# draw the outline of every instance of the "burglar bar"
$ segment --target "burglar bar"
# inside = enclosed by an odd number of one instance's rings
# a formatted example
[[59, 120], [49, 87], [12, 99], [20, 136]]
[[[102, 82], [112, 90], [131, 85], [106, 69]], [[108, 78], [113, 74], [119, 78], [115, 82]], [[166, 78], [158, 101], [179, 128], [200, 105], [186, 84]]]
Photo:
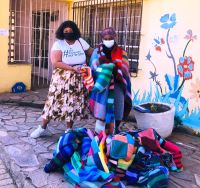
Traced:
[[9, 0], [9, 33], [8, 64], [32, 64], [32, 85], [41, 87], [49, 83], [49, 78], [51, 77], [52, 69], [51, 63], [49, 58], [50, 50], [55, 40], [55, 32], [58, 27], [64, 20], [68, 19], [68, 6], [67, 2], [55, 0]]
[[77, 24], [80, 29], [83, 38], [93, 47], [100, 43], [100, 32], [105, 28], [111, 26], [116, 30], [117, 36], [117, 44], [127, 51], [129, 59], [130, 67], [130, 73], [135, 73], [135, 76], [137, 76], [139, 60], [139, 54], [141, 25], [143, 2], [143, 0], [87, 0], [85, 1], [79, 1], [73, 3], [73, 19]]

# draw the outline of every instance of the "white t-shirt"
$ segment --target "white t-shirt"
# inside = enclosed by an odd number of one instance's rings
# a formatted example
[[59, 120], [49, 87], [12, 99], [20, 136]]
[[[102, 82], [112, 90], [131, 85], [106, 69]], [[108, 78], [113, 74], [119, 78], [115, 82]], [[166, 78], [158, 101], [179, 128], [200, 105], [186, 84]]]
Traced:
[[[86, 41], [81, 38], [78, 39], [80, 40], [76, 40], [74, 44], [71, 45], [69, 44], [64, 40], [59, 40], [55, 41], [51, 49], [51, 51], [55, 51], [59, 50], [62, 51], [62, 62], [67, 64], [70, 65], [75, 65], [84, 64], [86, 61], [86, 56], [84, 51], [88, 50], [90, 46], [89, 45]], [[81, 45], [82, 43], [82, 47]]]

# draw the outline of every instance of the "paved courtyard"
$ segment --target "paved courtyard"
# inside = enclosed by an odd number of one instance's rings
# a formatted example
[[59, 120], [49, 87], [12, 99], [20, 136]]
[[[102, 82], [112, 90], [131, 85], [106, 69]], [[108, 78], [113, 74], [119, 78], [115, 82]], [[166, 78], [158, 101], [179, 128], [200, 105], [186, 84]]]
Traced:
[[[11, 187], [28, 188], [36, 187], [49, 188], [68, 188], [72, 187], [64, 178], [63, 173], [55, 173], [47, 174], [42, 170], [47, 161], [52, 158], [52, 152], [59, 137], [65, 131], [65, 126], [64, 122], [50, 122], [50, 128], [53, 134], [51, 137], [45, 137], [37, 139], [33, 139], [29, 137], [30, 133], [36, 128], [41, 121], [40, 116], [47, 92], [46, 88], [42, 90], [34, 91], [16, 95], [12, 94], [0, 94], [0, 171], [0, 187], [11, 188]], [[183, 156], [184, 171], [180, 173], [171, 173], [169, 188], [176, 188], [182, 187], [189, 188], [196, 188], [200, 187], [200, 137], [194, 136], [178, 130], [173, 132], [173, 133], [169, 139], [175, 142], [182, 150]], [[90, 115], [89, 119], [75, 123], [75, 127], [85, 127], [93, 129], [94, 127], [94, 120]], [[126, 128], [133, 128], [135, 124], [129, 121], [130, 122], [124, 122]]]

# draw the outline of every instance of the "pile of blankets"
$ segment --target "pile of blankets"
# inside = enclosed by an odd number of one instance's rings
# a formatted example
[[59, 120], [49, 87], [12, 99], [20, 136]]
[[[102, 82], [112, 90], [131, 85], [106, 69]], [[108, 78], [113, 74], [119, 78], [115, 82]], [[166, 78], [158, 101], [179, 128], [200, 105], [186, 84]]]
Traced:
[[45, 166], [44, 171], [48, 173], [60, 170], [64, 170], [64, 175], [65, 179], [77, 188], [92, 187], [101, 188], [125, 188], [124, 181], [125, 181], [127, 185], [135, 185], [141, 187], [149, 187], [153, 188], [162, 187], [168, 187], [169, 171], [175, 171], [179, 172], [183, 170], [183, 166], [181, 161], [182, 155], [180, 149], [173, 143], [162, 138], [154, 129], [138, 130], [133, 130], [114, 135], [107, 135], [103, 130], [99, 135], [95, 135], [90, 129], [82, 128], [78, 128], [78, 129], [70, 131], [62, 135], [59, 140], [52, 158], [49, 163]]

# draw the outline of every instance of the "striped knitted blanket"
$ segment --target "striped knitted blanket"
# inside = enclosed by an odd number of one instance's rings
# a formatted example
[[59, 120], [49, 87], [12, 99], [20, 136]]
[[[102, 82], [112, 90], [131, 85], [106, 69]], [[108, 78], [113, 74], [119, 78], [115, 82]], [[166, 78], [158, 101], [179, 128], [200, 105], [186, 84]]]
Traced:
[[[152, 129], [131, 131], [108, 137], [103, 130], [98, 136], [94, 136], [90, 130], [85, 128], [79, 128], [77, 129], [63, 134], [60, 138], [53, 157], [49, 163], [45, 165], [44, 171], [48, 173], [56, 171], [59, 169], [63, 168], [66, 180], [77, 187], [103, 187], [107, 188], [112, 187], [121, 188], [122, 187], [120, 180], [126, 180], [127, 183], [131, 185], [138, 185], [145, 188], [150, 187], [154, 188], [161, 187], [167, 187], [168, 183], [169, 171], [176, 171], [182, 170], [182, 166], [181, 159], [182, 155], [180, 149], [174, 144], [162, 138]], [[120, 137], [123, 135], [128, 136], [126, 139]]]
[[89, 91], [91, 91], [94, 86], [94, 83], [91, 70], [89, 66], [84, 65], [84, 66], [81, 67], [80, 72], [83, 78], [83, 82], [85, 86], [88, 90]]
[[[99, 45], [94, 51], [91, 57], [90, 62], [90, 66], [92, 70], [95, 83], [97, 89], [95, 89], [91, 92], [90, 97], [90, 109], [94, 116], [98, 119], [105, 120], [107, 124], [108, 123], [113, 123], [115, 119], [114, 114], [114, 82], [113, 71], [112, 71], [112, 75], [104, 74], [106, 76], [101, 75], [99, 79], [98, 75], [99, 77], [99, 67], [101, 71], [102, 70], [103, 70], [101, 66], [106, 66], [103, 64], [114, 64], [114, 68], [113, 69], [117, 68], [117, 73], [118, 77], [122, 77], [120, 79], [120, 83], [123, 89], [124, 89], [125, 97], [124, 106], [125, 104], [124, 113], [124, 118], [126, 118], [130, 112], [132, 106], [131, 91], [131, 85], [129, 71], [129, 66], [127, 54], [126, 52], [116, 45], [113, 49], [111, 53], [111, 56], [112, 60], [107, 59], [103, 51], [102, 45]], [[105, 70], [110, 73], [111, 71]], [[99, 90], [101, 92], [96, 92]]]

